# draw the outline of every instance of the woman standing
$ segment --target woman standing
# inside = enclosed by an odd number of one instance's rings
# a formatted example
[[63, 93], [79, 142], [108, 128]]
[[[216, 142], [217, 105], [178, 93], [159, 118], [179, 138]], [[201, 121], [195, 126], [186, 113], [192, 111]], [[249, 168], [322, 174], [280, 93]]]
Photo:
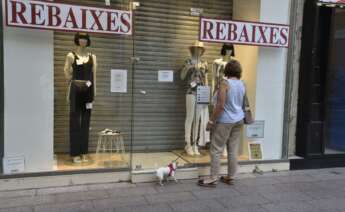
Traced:
[[243, 104], [245, 93], [245, 84], [241, 81], [242, 69], [240, 63], [235, 60], [231, 60], [226, 66], [224, 72], [226, 79], [222, 81], [217, 96], [217, 103], [209, 122], [207, 128], [213, 131], [210, 153], [211, 155], [211, 176], [205, 179], [199, 180], [198, 184], [201, 186], [216, 186], [219, 179], [220, 159], [224, 149], [226, 147], [228, 151], [228, 175], [220, 178], [221, 181], [228, 184], [232, 184], [237, 168], [238, 146], [239, 148], [240, 139], [243, 126], [244, 113], [243, 108]]

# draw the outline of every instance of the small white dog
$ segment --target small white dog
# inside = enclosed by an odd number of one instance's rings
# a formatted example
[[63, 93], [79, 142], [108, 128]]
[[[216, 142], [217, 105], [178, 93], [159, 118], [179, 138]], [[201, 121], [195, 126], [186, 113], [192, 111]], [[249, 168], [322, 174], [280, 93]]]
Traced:
[[157, 176], [159, 180], [159, 184], [162, 186], [164, 185], [163, 182], [164, 180], [168, 181], [169, 178], [173, 179], [176, 183], [177, 182], [177, 178], [176, 180], [175, 176], [178, 162], [174, 161], [171, 163], [166, 167], [162, 167], [157, 169], [156, 172], [156, 176]]

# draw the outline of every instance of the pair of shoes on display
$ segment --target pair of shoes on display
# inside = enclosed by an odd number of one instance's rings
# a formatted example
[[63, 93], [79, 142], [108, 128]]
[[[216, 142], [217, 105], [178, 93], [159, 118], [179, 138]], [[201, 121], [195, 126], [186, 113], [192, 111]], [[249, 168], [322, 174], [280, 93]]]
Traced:
[[73, 157], [73, 163], [78, 164], [84, 163], [88, 163], [89, 161], [88, 157], [86, 156], [88, 155], [82, 155], [81, 157], [79, 156]]
[[187, 154], [187, 155], [192, 156], [199, 156], [200, 154], [199, 150], [198, 152], [198, 147], [197, 145], [191, 146], [192, 145], [187, 145], [185, 148], [185, 150]]
[[122, 133], [118, 130], [112, 130], [107, 128], [103, 130], [102, 133], [107, 134], [118, 134]]

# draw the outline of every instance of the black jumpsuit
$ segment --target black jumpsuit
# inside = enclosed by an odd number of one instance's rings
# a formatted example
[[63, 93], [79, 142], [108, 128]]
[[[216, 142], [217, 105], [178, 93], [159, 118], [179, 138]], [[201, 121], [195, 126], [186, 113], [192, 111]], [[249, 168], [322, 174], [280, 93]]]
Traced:
[[[70, 91], [70, 154], [72, 157], [77, 156], [88, 153], [89, 133], [91, 110], [86, 108], [86, 103], [91, 103], [94, 99], [94, 83], [93, 62], [93, 58], [91, 54], [89, 55], [89, 59], [87, 63], [77, 65], [78, 56], [73, 52], [74, 58], [74, 62], [72, 65], [73, 71], [72, 75], [72, 79]], [[78, 85], [73, 81], [76, 80], [90, 81], [92, 84], [89, 88], [82, 82], [83, 86]]]

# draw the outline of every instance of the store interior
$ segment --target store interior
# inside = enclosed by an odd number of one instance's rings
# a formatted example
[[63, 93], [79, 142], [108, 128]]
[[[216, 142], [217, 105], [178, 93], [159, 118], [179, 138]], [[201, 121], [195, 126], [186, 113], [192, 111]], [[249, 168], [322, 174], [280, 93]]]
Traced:
[[[178, 167], [209, 166], [209, 138], [206, 131], [200, 127], [195, 130], [186, 130], [186, 120], [188, 116], [188, 92], [190, 84], [187, 79], [181, 79], [181, 71], [197, 48], [202, 52], [195, 61], [203, 63], [205, 75], [204, 85], [214, 86], [214, 64], [226, 56], [221, 54], [224, 43], [198, 42], [199, 32], [200, 16], [220, 18], [226, 20], [260, 21], [263, 16], [267, 23], [288, 23], [288, 12], [271, 15], [272, 9], [272, 1], [252, 0], [246, 2], [239, 0], [208, 0], [188, 1], [182, 0], [172, 1], [144, 0], [133, 12], [134, 16], [133, 25], [135, 29], [132, 36], [110, 35], [89, 33], [90, 45], [81, 52], [77, 52], [78, 46], [75, 41], [75, 32], [58, 31], [8, 27], [4, 26], [5, 114], [5, 157], [22, 156], [25, 160], [25, 172], [68, 171], [95, 169], [114, 169], [151, 170], [168, 164], [174, 160], [178, 160]], [[285, 66], [287, 54], [285, 49], [238, 45], [233, 45], [233, 55], [231, 59], [236, 59], [241, 63], [243, 71], [242, 78], [245, 82], [250, 105], [255, 118], [264, 122], [265, 139], [249, 139], [244, 128], [239, 151], [239, 161], [252, 160], [248, 146], [254, 142], [259, 142], [261, 159], [281, 159], [282, 145], [281, 141], [284, 103]], [[79, 117], [71, 118], [71, 79], [66, 74], [66, 70], [73, 74], [74, 67], [91, 62], [90, 57], [94, 63], [85, 66], [89, 70], [94, 70], [95, 75], [90, 80], [94, 98], [86, 103], [92, 103], [83, 132], [88, 138], [76, 139], [76, 135], [71, 139], [74, 126]], [[112, 9], [131, 10], [132, 1], [124, 0], [111, 0]], [[84, 149], [77, 160], [71, 155], [72, 143], [75, 151], [75, 143], [82, 143]], [[202, 106], [204, 117], [209, 116], [213, 106], [211, 102]], [[189, 140], [194, 152], [191, 156], [186, 149], [186, 133], [194, 139]], [[91, 6], [104, 6], [104, 1], [89, 0], [84, 3]], [[72, 52], [79, 54], [81, 62], [74, 61], [75, 56]], [[35, 52], [36, 61], [27, 55]], [[160, 73], [168, 73], [168, 79], [161, 77]], [[65, 2], [80, 4], [80, 1], [70, 0]], [[192, 119], [190, 127], [194, 127], [193, 123], [200, 123]], [[68, 54], [72, 60], [67, 64]], [[269, 92], [271, 98], [265, 98]], [[198, 146], [193, 145], [197, 139]], [[226, 156], [222, 160], [226, 164]], [[18, 89], [19, 84], [23, 89]]]
[[[70, 155], [69, 132], [70, 108], [65, 96], [68, 91], [64, 70], [66, 55], [77, 48], [74, 42], [75, 33], [54, 32], [54, 131], [54, 170], [68, 170], [110, 168], [131, 168], [135, 170], [149, 170], [169, 164], [172, 160], [178, 160], [178, 167], [186, 167], [209, 164], [210, 160], [209, 149], [210, 135], [201, 142], [201, 135], [206, 131], [199, 126], [197, 137], [193, 137], [192, 131], [190, 141], [192, 147], [197, 142], [197, 155], [186, 151], [186, 132], [185, 123], [189, 112], [186, 108], [186, 92], [188, 92], [188, 80], [182, 80], [180, 75], [186, 60], [192, 56], [192, 46], [197, 45], [204, 45], [195, 49], [203, 49], [203, 54], [197, 59], [207, 62], [207, 83], [214, 92], [216, 85], [215, 75], [217, 69], [215, 65], [221, 61], [232, 59], [238, 60], [241, 64], [243, 69], [243, 78], [245, 82], [252, 111], [255, 111], [255, 100], [256, 70], [258, 54], [258, 47], [234, 45], [232, 55], [222, 55], [223, 43], [207, 43], [197, 44], [198, 34], [199, 16], [191, 16], [189, 8], [194, 7], [203, 8], [203, 12], [209, 16], [227, 19], [233, 18], [238, 20], [257, 21], [259, 17], [259, 0], [252, 7], [244, 8], [238, 3], [232, 5], [230, 0], [226, 3], [215, 0], [213, 4], [209, 4], [205, 1], [193, 2], [173, 2], [166, 4], [157, 4], [153, 1], [144, 1], [136, 11], [136, 35], [130, 38], [117, 36], [113, 37], [96, 34], [90, 34], [91, 45], [86, 50], [97, 56], [96, 93], [91, 116], [87, 160], [81, 163], [75, 163]], [[127, 88], [125, 92], [111, 92], [111, 71], [114, 69], [127, 71]], [[239, 155], [239, 161], [249, 160], [248, 151], [248, 142], [244, 129]], [[160, 70], [173, 70], [173, 82], [160, 82], [156, 73]], [[115, 144], [110, 148], [111, 137], [122, 137], [123, 146]], [[119, 135], [101, 136], [104, 129], [119, 131]], [[149, 14], [144, 13], [153, 6], [158, 7], [160, 11], [154, 11]], [[130, 60], [131, 56], [141, 58], [137, 63]], [[212, 102], [207, 107], [209, 115], [212, 111]], [[224, 153], [222, 162], [226, 163], [226, 153]], [[150, 18], [155, 22], [141, 22]], [[191, 125], [193, 131], [196, 118]], [[168, 15], [162, 11], [169, 11]], [[149, 28], [153, 32], [146, 32]]]

